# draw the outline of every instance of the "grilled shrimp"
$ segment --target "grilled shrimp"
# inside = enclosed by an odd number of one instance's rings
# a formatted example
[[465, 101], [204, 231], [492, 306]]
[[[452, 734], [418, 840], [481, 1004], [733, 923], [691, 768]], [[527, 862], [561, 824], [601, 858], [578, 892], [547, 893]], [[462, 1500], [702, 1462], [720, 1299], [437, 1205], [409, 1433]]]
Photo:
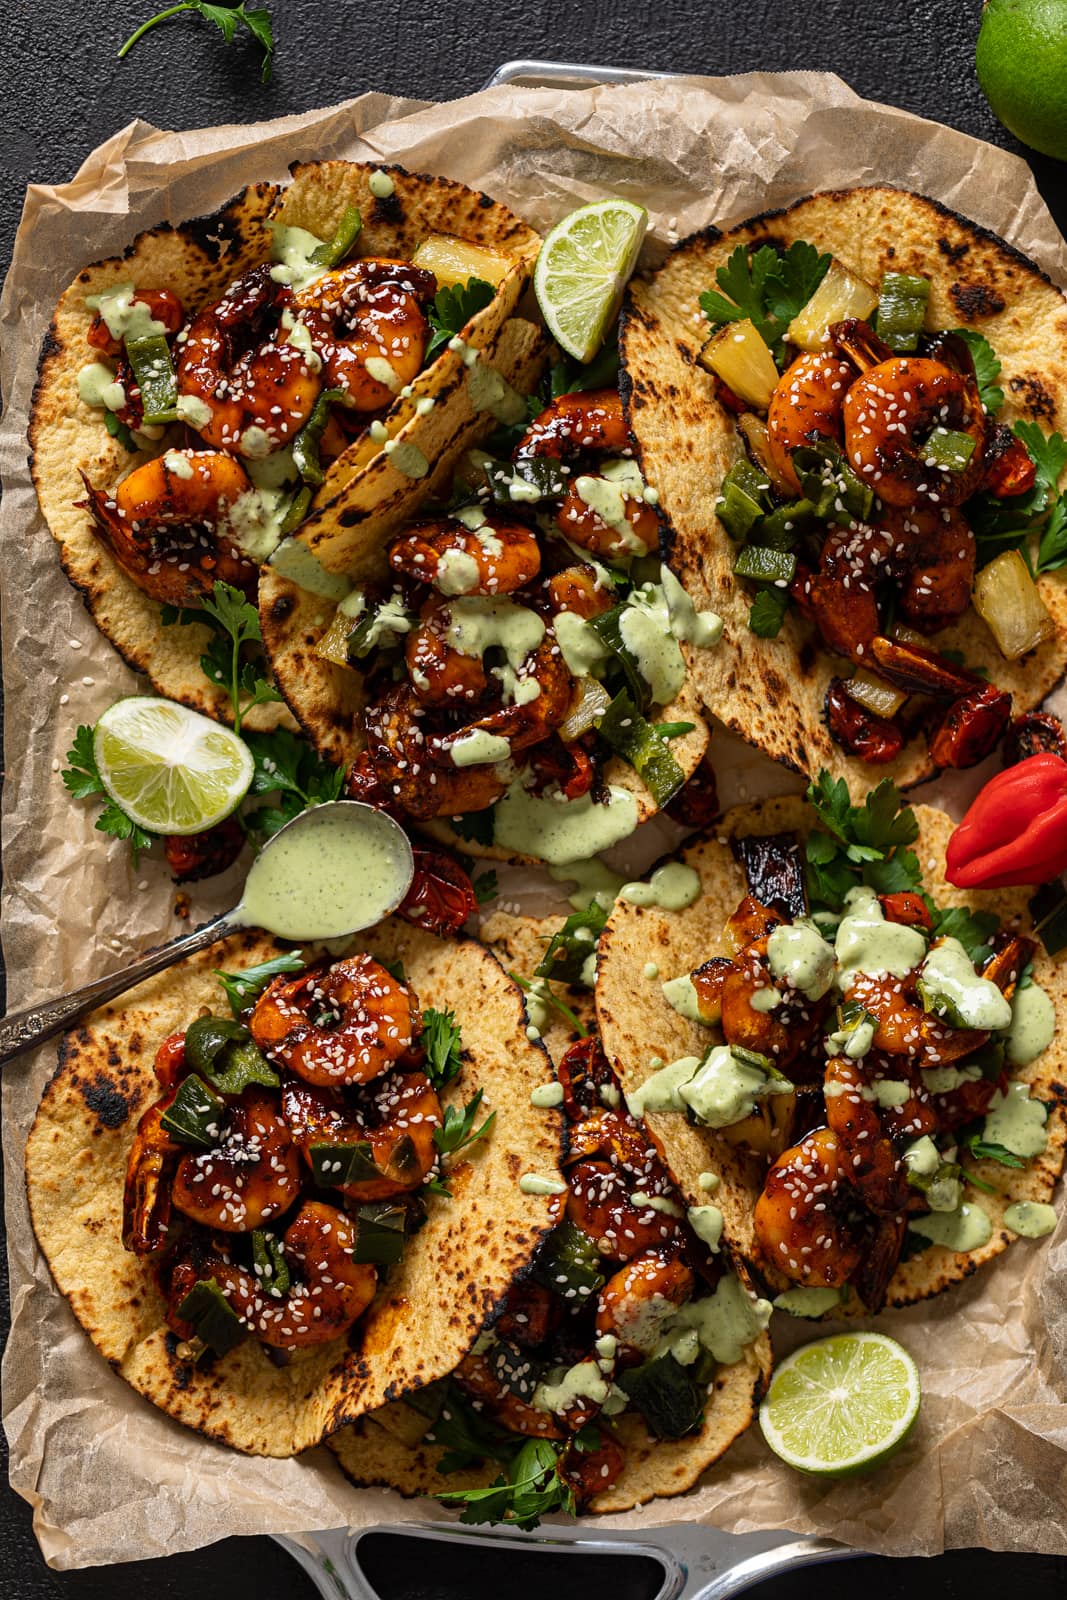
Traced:
[[308, 1082], [320, 1087], [338, 1087], [368, 1082], [396, 1063], [411, 1047], [420, 1027], [418, 1007], [413, 993], [367, 954], [358, 954], [325, 967], [317, 965], [294, 979], [276, 978], [259, 998], [249, 1023], [252, 1035], [264, 1053]]
[[[898, 1058], [879, 1060], [873, 1052], [860, 1062], [841, 1055], [828, 1061], [824, 1081], [827, 1126], [837, 1137], [851, 1184], [869, 1209], [877, 1213], [896, 1213], [906, 1206], [909, 1196], [907, 1173], [900, 1155], [905, 1142], [937, 1130], [937, 1116], [915, 1066]], [[880, 1083], [906, 1088], [909, 1096], [900, 1104], [880, 1105], [874, 1097]]]
[[473, 530], [456, 520], [445, 518], [417, 523], [389, 546], [388, 563], [394, 571], [446, 595], [505, 594], [520, 589], [533, 580], [540, 572], [541, 558], [536, 535], [523, 524], [489, 517]]
[[612, 1260], [628, 1261], [635, 1256], [679, 1241], [680, 1233], [674, 1217], [641, 1199], [634, 1200], [633, 1178], [606, 1160], [581, 1160], [569, 1172], [570, 1188], [566, 1204], [566, 1216], [594, 1242], [599, 1253]]
[[[902, 508], [918, 505], [957, 506], [974, 492], [983, 474], [987, 423], [973, 374], [962, 372], [929, 357], [896, 356], [877, 365], [855, 380], [845, 396], [843, 412], [845, 450], [852, 467], [886, 504]], [[924, 441], [937, 426], [968, 434], [975, 444], [969, 460], [962, 472], [939, 467], [924, 452]]]
[[213, 1149], [187, 1152], [179, 1159], [171, 1188], [172, 1204], [184, 1215], [206, 1227], [228, 1233], [249, 1232], [287, 1211], [300, 1193], [302, 1182], [299, 1156], [271, 1093], [252, 1087], [228, 1107], [225, 1124]]
[[94, 489], [82, 474], [94, 527], [120, 566], [145, 594], [161, 602], [181, 606], [196, 605], [218, 580], [246, 590], [257, 580], [257, 568], [236, 545], [228, 525], [228, 509], [252, 486], [242, 466], [235, 458], [221, 451], [170, 451], [137, 467], [110, 492]]
[[658, 1341], [665, 1316], [691, 1298], [695, 1285], [695, 1274], [675, 1253], [654, 1249], [636, 1256], [610, 1278], [600, 1291], [596, 1319], [597, 1336], [612, 1335], [618, 1339], [618, 1355], [625, 1361], [632, 1361], [650, 1353]]
[[847, 361], [827, 352], [809, 352], [796, 358], [781, 377], [771, 397], [767, 419], [769, 451], [780, 479], [798, 496], [802, 491], [792, 460], [792, 453], [802, 446], [823, 439], [837, 440], [840, 436], [842, 408], [846, 393], [857, 376], [855, 368]]
[[402, 388], [413, 381], [422, 367], [430, 332], [423, 309], [437, 291], [435, 275], [402, 260], [367, 257], [326, 273], [295, 294], [295, 304], [308, 328], [312, 345], [321, 362], [326, 387], [345, 390], [354, 410], [365, 413], [388, 407]]
[[270, 264], [261, 264], [233, 283], [219, 301], [195, 315], [178, 347], [177, 376], [179, 396], [188, 400], [182, 414], [213, 448], [253, 457], [263, 456], [287, 443], [307, 421], [322, 387], [319, 358], [301, 351], [281, 322], [282, 313], [292, 305], [292, 291], [272, 280]]
[[194, 1330], [182, 1322], [178, 1307], [197, 1281], [213, 1279], [230, 1306], [252, 1336], [269, 1347], [290, 1350], [323, 1344], [346, 1332], [371, 1304], [378, 1280], [375, 1267], [352, 1260], [358, 1228], [345, 1213], [326, 1203], [309, 1199], [286, 1230], [282, 1241], [286, 1262], [298, 1271], [301, 1279], [280, 1296], [253, 1271], [230, 1260], [224, 1252], [207, 1253], [195, 1246], [179, 1258], [172, 1272], [168, 1300], [168, 1322], [182, 1337], [193, 1337]]
[[[613, 389], [574, 392], [558, 398], [532, 422], [513, 453], [514, 461], [547, 456], [573, 465], [582, 457], [629, 456], [632, 452], [619, 394]], [[601, 557], [648, 553], [659, 544], [659, 520], [652, 504], [602, 480], [592, 479], [601, 486], [594, 492], [588, 480], [576, 475], [556, 514], [556, 526], [568, 540]]]
[[282, 1085], [281, 1110], [294, 1142], [310, 1165], [312, 1144], [362, 1145], [366, 1150], [365, 1176], [337, 1187], [349, 1198], [360, 1202], [391, 1197], [417, 1188], [435, 1166], [438, 1155], [433, 1134], [442, 1124], [441, 1104], [427, 1077], [419, 1072], [397, 1071], [381, 1076], [362, 1088], [345, 1091], [315, 1086], [294, 1077]]
[[862, 1232], [845, 1215], [853, 1200], [849, 1174], [849, 1165], [835, 1133], [827, 1127], [816, 1128], [778, 1158], [770, 1168], [754, 1212], [754, 1230], [765, 1260], [792, 1280], [806, 1286], [843, 1287], [860, 1264]]

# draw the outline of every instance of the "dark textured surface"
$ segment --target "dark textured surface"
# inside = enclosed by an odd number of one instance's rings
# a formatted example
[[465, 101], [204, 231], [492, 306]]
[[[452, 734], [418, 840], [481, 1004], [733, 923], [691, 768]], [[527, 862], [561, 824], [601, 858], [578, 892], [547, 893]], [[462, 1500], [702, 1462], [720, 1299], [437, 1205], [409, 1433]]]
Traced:
[[[272, 0], [278, 46], [273, 85], [260, 85], [258, 58], [248, 43], [227, 50], [215, 29], [187, 16], [170, 22], [145, 39], [124, 63], [113, 59], [119, 42], [154, 9], [150, 1], [10, 0], [2, 5], [5, 182], [0, 191], [0, 262], [7, 266], [25, 182], [65, 182], [92, 147], [137, 116], [171, 129], [272, 116], [328, 104], [371, 88], [429, 98], [449, 98], [477, 89], [499, 63], [519, 57], [585, 60], [662, 70], [715, 73], [807, 67], [836, 71], [861, 94], [912, 110], [1021, 152], [991, 114], [973, 76], [973, 52], [980, 10], [977, 0], [894, 0], [879, 5], [850, 0], [719, 0], [716, 6], [672, 0], [563, 0], [552, 6], [505, 0], [474, 8], [468, 0]], [[299, 1571], [265, 1539], [232, 1540], [207, 1552], [110, 1570], [58, 1575], [46, 1570], [33, 1541], [28, 1508], [5, 1489], [0, 1513], [0, 1593], [12, 1600], [108, 1600], [117, 1595], [169, 1600], [299, 1600], [315, 1592]], [[847, 1600], [863, 1585], [875, 1600], [926, 1593], [985, 1600], [1025, 1585], [1036, 1600], [1067, 1593], [1067, 1562], [976, 1553], [959, 1553], [934, 1563], [867, 1561], [860, 1570], [848, 1564], [755, 1591], [762, 1600], [799, 1600], [817, 1582], [822, 1600]], [[392, 1565], [397, 1581], [387, 1599], [495, 1595], [501, 1584], [480, 1582], [481, 1568], [441, 1570], [418, 1552], [419, 1566]], [[1062, 228], [1067, 226], [1067, 168], [1034, 156], [1034, 173]], [[546, 1590], [539, 1578], [536, 1587], [510, 1588], [515, 1600]], [[561, 1600], [572, 1600], [554, 1573], [549, 1586]], [[598, 1592], [583, 1575], [572, 1593]]]

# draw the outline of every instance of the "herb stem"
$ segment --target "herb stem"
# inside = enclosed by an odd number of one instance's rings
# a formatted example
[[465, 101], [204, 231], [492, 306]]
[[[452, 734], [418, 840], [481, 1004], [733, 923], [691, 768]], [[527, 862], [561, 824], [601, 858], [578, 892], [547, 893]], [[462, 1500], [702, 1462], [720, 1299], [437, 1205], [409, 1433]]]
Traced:
[[183, 3], [176, 4], [158, 13], [143, 23], [125, 42], [118, 51], [118, 59], [125, 57], [130, 50], [144, 35], [158, 24], [176, 15], [195, 9], [189, 0], [183, 0]]

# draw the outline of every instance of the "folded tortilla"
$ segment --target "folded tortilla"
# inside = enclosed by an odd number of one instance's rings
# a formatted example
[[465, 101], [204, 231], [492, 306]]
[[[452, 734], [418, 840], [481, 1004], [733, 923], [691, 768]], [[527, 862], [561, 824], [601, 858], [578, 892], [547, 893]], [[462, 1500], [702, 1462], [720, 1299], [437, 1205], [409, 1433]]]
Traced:
[[[1006, 403], [997, 420], [1033, 419], [1047, 432], [1067, 433], [1067, 300], [1040, 269], [1003, 240], [921, 195], [878, 187], [821, 193], [721, 232], [711, 227], [679, 244], [651, 280], [631, 283], [620, 336], [624, 404], [643, 477], [658, 489], [669, 529], [670, 564], [699, 608], [711, 608], [724, 618], [725, 639], [718, 651], [687, 650], [691, 672], [706, 707], [736, 733], [788, 767], [812, 776], [821, 768], [866, 783], [872, 769], [829, 739], [823, 707], [829, 680], [843, 668], [821, 643], [815, 628], [791, 608], [776, 639], [762, 639], [748, 630], [747, 618], [755, 587], [733, 578], [735, 547], [716, 517], [715, 504], [723, 477], [746, 452], [733, 418], [716, 399], [715, 378], [696, 363], [709, 329], [698, 299], [736, 247], [808, 241], [876, 287], [885, 271], [921, 274], [931, 280], [927, 328], [969, 328], [986, 335], [1001, 362]], [[986, 625], [973, 610], [930, 640], [935, 649], [959, 651], [968, 665], [987, 668], [994, 683], [1013, 694], [1016, 714], [1039, 704], [1067, 667], [1067, 577], [1061, 572], [1041, 576], [1038, 588], [1057, 625], [1057, 635], [1018, 662], [1004, 661]], [[925, 737], [919, 735], [877, 773], [911, 785], [934, 771]]]
[[[680, 1016], [663, 998], [660, 981], [690, 972], [714, 955], [723, 953], [723, 926], [748, 890], [745, 874], [729, 848], [729, 839], [790, 832], [805, 836], [811, 827], [812, 812], [795, 796], [732, 809], [716, 825], [713, 834], [687, 848], [679, 857], [699, 873], [704, 891], [694, 904], [679, 913], [617, 901], [599, 942], [595, 1007], [603, 1045], [626, 1093], [632, 1093], [653, 1073], [652, 1058], [668, 1063], [688, 1054], [702, 1057], [720, 1034]], [[1047, 1149], [1021, 1169], [968, 1160], [964, 1170], [995, 1186], [996, 1194], [965, 1190], [989, 1215], [994, 1229], [986, 1246], [964, 1254], [934, 1244], [899, 1264], [889, 1286], [887, 1306], [903, 1306], [927, 1298], [969, 1275], [1008, 1246], [1015, 1236], [1003, 1227], [1004, 1209], [1021, 1199], [1048, 1203], [1063, 1167], [1067, 1137], [1067, 966], [1050, 959], [1039, 945], [1034, 957], [1034, 978], [1049, 994], [1056, 1008], [1057, 1030], [1051, 1046], [1029, 1066], [1011, 1070], [1011, 1080], [1029, 1083], [1033, 1097], [1048, 1102]], [[797, 1287], [764, 1264], [754, 1236], [753, 1215], [768, 1162], [733, 1145], [718, 1131], [690, 1124], [682, 1114], [648, 1111], [645, 1121], [688, 1205], [702, 1204], [708, 1197], [699, 1184], [699, 1173], [711, 1170], [722, 1178], [713, 1198], [724, 1215], [723, 1237], [757, 1277], [775, 1290]], [[921, 831], [913, 847], [923, 867], [924, 885], [939, 906], [962, 905], [994, 912], [1006, 923], [1017, 917], [1023, 934], [1031, 927], [1024, 888], [965, 892], [944, 883], [944, 853], [954, 823], [943, 813], [926, 805], [914, 807]], [[659, 966], [655, 982], [638, 977], [649, 960]]]
[[[80, 401], [77, 373], [98, 355], [85, 341], [94, 314], [85, 300], [122, 283], [173, 289], [189, 316], [220, 297], [235, 279], [272, 255], [271, 221], [300, 227], [329, 240], [349, 204], [359, 208], [363, 221], [355, 256], [386, 255], [408, 260], [427, 234], [448, 233], [510, 259], [491, 302], [473, 316], [459, 334], [466, 347], [481, 351], [493, 345], [525, 286], [541, 240], [506, 207], [452, 180], [360, 163], [332, 161], [297, 166], [290, 186], [252, 185], [214, 215], [171, 226], [165, 223], [138, 236], [123, 255], [87, 266], [63, 294], [45, 339], [30, 424], [31, 468], [42, 512], [57, 542], [64, 570], [100, 628], [132, 669], [147, 674], [158, 692], [225, 721], [230, 718], [229, 700], [205, 678], [198, 663], [210, 635], [201, 624], [163, 628], [159, 603], [145, 595], [110, 555], [83, 507], [82, 469], [95, 488], [112, 485], [131, 468], [183, 441], [184, 429], [172, 426], [152, 450], [131, 455], [105, 431], [103, 414]], [[301, 534], [321, 558], [344, 564], [353, 533], [385, 502], [414, 504], [426, 489], [422, 480], [403, 475], [384, 454], [384, 443], [394, 439], [394, 460], [426, 460], [431, 471], [462, 430], [467, 398], [462, 353], [445, 346], [419, 374], [408, 395], [399, 395], [381, 418], [386, 435], [376, 442], [363, 434], [331, 465]], [[292, 722], [284, 705], [256, 707], [245, 721], [254, 730]], [[369, 179], [388, 172], [394, 191], [384, 198], [372, 195]], [[481, 413], [461, 445], [493, 420]], [[419, 400], [436, 401], [419, 415]]]
[[[626, 1463], [617, 1482], [589, 1500], [587, 1512], [604, 1514], [629, 1510], [654, 1498], [675, 1496], [688, 1490], [751, 1424], [769, 1379], [772, 1363], [770, 1337], [765, 1331], [745, 1349], [739, 1362], [719, 1368], [713, 1381], [702, 1426], [698, 1431], [679, 1439], [655, 1439], [641, 1416], [633, 1412], [611, 1420], [611, 1427], [625, 1449]], [[500, 1465], [493, 1463], [442, 1474], [437, 1467], [444, 1450], [419, 1440], [418, 1429], [425, 1430], [426, 1420], [400, 1400], [334, 1435], [328, 1442], [347, 1477], [358, 1486], [388, 1486], [412, 1497], [487, 1486], [500, 1475]]]
[[449, 1170], [453, 1199], [429, 1195], [427, 1221], [409, 1240], [402, 1262], [384, 1276], [370, 1309], [349, 1334], [323, 1346], [296, 1351], [280, 1366], [251, 1338], [204, 1369], [179, 1359], [152, 1261], [126, 1252], [121, 1241], [123, 1186], [129, 1149], [141, 1114], [160, 1092], [151, 1066], [157, 1044], [208, 1007], [218, 1013], [223, 996], [211, 969], [235, 969], [267, 959], [278, 947], [261, 935], [241, 934], [145, 984], [65, 1037], [58, 1070], [44, 1096], [26, 1147], [27, 1185], [33, 1225], [58, 1287], [104, 1359], [141, 1394], [177, 1420], [241, 1451], [284, 1458], [313, 1446], [338, 1427], [452, 1371], [552, 1227], [559, 1201], [520, 1192], [518, 1180], [523, 1171], [555, 1172], [560, 1155], [562, 1117], [531, 1106], [530, 1090], [552, 1078], [544, 1048], [527, 1038], [522, 995], [491, 954], [471, 939], [442, 940], [394, 919], [357, 943], [388, 960], [400, 960], [423, 1006], [454, 1010], [463, 1034], [464, 1071], [444, 1093], [443, 1102], [461, 1105], [482, 1087], [484, 1113], [497, 1112], [492, 1133]]

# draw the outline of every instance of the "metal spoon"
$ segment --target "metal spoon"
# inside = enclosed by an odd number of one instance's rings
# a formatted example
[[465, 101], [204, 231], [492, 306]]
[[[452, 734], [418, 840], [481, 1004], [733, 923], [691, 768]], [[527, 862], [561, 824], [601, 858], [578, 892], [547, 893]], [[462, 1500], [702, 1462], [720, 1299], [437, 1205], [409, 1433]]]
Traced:
[[[0, 1023], [0, 1064], [71, 1025], [84, 1013], [116, 997], [142, 981], [244, 928], [257, 925], [246, 912], [243, 899], [234, 907], [193, 932], [156, 948], [116, 973], [100, 978], [69, 994], [7, 1016]], [[305, 828], [322, 826], [324, 813], [366, 813], [366, 825], [373, 828], [397, 856], [398, 890], [386, 904], [373, 904], [365, 915], [343, 930], [306, 927], [284, 936], [307, 939], [342, 937], [370, 927], [397, 908], [408, 893], [414, 876], [414, 859], [410, 843], [402, 827], [384, 813], [359, 801], [334, 801], [299, 814], [275, 834], [258, 855], [254, 870], [264, 874], [266, 861], [283, 837]], [[346, 864], [358, 871], [357, 860]], [[338, 868], [343, 871], [346, 863], [341, 859]]]

